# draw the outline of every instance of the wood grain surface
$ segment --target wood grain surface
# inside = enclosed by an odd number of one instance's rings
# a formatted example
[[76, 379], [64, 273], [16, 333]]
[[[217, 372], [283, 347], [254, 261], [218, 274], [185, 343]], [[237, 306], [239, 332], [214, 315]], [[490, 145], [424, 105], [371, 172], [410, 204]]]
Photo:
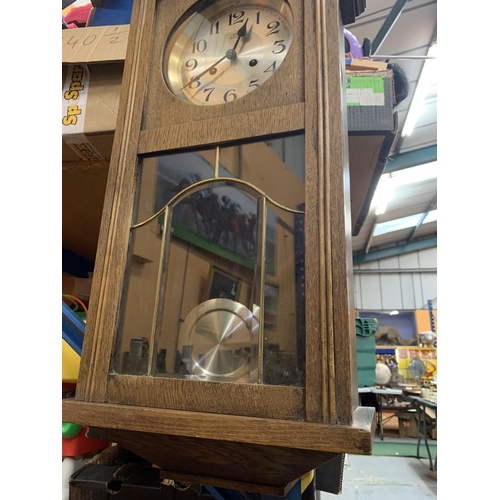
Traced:
[[235, 114], [225, 117], [209, 118], [191, 123], [169, 126], [147, 130], [141, 133], [138, 153], [143, 154], [166, 150], [172, 150], [197, 146], [220, 144], [231, 141], [255, 138], [300, 130], [304, 128], [304, 103], [298, 103], [285, 106], [249, 112], [244, 114]]
[[337, 454], [272, 446], [265, 446], [191, 437], [186, 437], [98, 428], [97, 431], [108, 439], [119, 444], [145, 458], [163, 470], [162, 476], [175, 480], [234, 489], [256, 493], [283, 496], [301, 476], [331, 459]]
[[350, 225], [349, 197], [344, 190], [348, 171], [346, 144], [347, 136], [347, 126], [342, 98], [342, 81], [343, 54], [340, 49], [341, 27], [337, 5], [323, 0], [307, 3], [305, 10], [305, 68], [307, 93], [305, 101], [306, 143], [306, 299], [307, 343], [306, 420], [320, 422], [350, 424], [352, 417], [350, 332], [348, 290], [353, 276], [347, 273], [348, 266], [346, 248], [347, 229]]
[[304, 389], [299, 387], [267, 386], [252, 384], [235, 384], [223, 382], [218, 382], [124, 375], [112, 375], [109, 381], [107, 401], [111, 403], [183, 410], [190, 410], [198, 412], [252, 416], [298, 421], [304, 419]]
[[333, 453], [371, 454], [374, 413], [374, 408], [360, 407], [355, 410], [352, 426], [321, 424], [270, 419], [162, 409], [101, 403], [91, 403], [67, 399], [62, 402], [63, 420], [93, 427], [108, 428], [177, 436], [194, 437], [206, 439], [272, 446]]

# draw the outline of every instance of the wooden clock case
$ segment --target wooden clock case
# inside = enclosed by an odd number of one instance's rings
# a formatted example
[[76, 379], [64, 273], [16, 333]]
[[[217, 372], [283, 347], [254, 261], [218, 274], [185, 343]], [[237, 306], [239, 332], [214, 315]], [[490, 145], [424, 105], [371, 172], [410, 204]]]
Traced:
[[[63, 401], [63, 420], [86, 425], [106, 439], [120, 444], [158, 466], [167, 478], [283, 496], [299, 477], [342, 453], [371, 454], [374, 409], [358, 407], [354, 319], [346, 113], [343, 99], [344, 61], [342, 25], [336, 0], [289, 0], [294, 16], [294, 40], [279, 70], [259, 89], [226, 105], [203, 107], [181, 102], [167, 90], [159, 70], [165, 41], [178, 19], [192, 6], [194, 0], [138, 0], [134, 3], [118, 118], [104, 206], [86, 332], [75, 399]], [[128, 243], [135, 199], [137, 162], [140, 155], [186, 150], [301, 131], [305, 138], [305, 270], [306, 305], [305, 382], [303, 387], [224, 383], [116, 374], [110, 370], [126, 268]]]

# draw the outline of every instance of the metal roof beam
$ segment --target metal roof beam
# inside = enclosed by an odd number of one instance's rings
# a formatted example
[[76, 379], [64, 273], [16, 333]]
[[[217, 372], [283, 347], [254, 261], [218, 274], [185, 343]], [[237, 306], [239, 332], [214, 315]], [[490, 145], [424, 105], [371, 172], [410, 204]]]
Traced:
[[353, 258], [353, 264], [355, 265], [386, 258], [391, 257], [426, 249], [436, 247], [437, 245], [437, 237], [430, 238], [411, 243], [407, 243], [393, 247], [364, 254], [356, 255]]
[[372, 43], [371, 47], [372, 49], [370, 53], [374, 55], [385, 39], [400, 15], [408, 0], [397, 0], [391, 11], [388, 15], [383, 24]]
[[411, 243], [411, 242], [415, 236], [416, 233], [423, 223], [425, 219], [433, 208], [437, 200], [437, 194], [436, 194], [431, 202], [428, 206], [427, 208], [414, 228], [411, 234], [407, 240], [407, 243]]
[[437, 160], [437, 145], [434, 145], [409, 152], [396, 155], [395, 156], [389, 157], [384, 169], [383, 173], [388, 173], [423, 164], [432, 162]]

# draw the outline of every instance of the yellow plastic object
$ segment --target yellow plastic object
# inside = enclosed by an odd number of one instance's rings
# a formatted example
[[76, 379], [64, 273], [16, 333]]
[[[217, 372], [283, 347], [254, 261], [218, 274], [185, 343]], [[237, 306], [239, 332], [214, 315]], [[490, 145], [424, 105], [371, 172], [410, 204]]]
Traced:
[[62, 341], [62, 383], [77, 383], [78, 376], [80, 365], [80, 357], [67, 343], [63, 338]]
[[301, 493], [304, 493], [305, 489], [309, 486], [314, 477], [314, 468], [313, 470], [305, 474], [301, 477]]

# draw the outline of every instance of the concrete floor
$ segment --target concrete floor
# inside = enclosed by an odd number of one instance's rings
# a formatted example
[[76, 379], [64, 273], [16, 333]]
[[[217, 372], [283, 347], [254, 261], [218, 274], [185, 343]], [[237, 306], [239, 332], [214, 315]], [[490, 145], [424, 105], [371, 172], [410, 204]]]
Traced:
[[355, 499], [372, 500], [417, 500], [437, 497], [437, 480], [430, 477], [429, 460], [401, 457], [370, 456], [346, 455], [342, 494], [338, 496], [320, 491], [320, 500], [351, 500]]

